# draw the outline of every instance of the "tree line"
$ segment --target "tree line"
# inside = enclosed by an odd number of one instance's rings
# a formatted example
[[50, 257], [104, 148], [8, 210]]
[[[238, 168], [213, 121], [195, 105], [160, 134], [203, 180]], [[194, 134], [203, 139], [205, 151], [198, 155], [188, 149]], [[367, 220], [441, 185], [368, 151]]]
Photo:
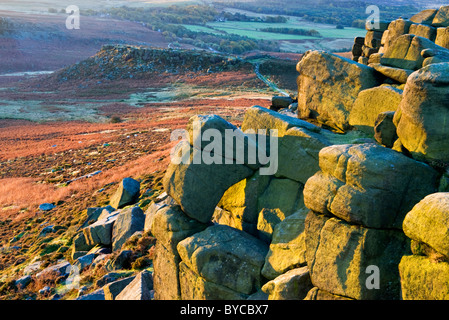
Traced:
[[322, 36], [318, 31], [313, 29], [307, 30], [303, 29], [291, 28], [284, 28], [271, 27], [267, 28], [259, 29], [259, 31], [272, 33], [276, 33], [294, 35], [298, 35], [316, 37], [322, 37]]

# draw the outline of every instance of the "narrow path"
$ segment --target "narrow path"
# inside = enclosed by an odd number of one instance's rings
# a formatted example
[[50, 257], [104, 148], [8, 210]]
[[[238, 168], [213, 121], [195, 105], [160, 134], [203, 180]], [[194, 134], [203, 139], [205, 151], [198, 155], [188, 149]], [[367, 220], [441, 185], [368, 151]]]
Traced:
[[260, 64], [258, 63], [256, 63], [254, 69], [254, 71], [258, 78], [264, 82], [266, 84], [272, 89], [280, 93], [285, 96], [289, 96], [289, 93], [281, 89], [274, 83], [268, 79], [260, 73]]

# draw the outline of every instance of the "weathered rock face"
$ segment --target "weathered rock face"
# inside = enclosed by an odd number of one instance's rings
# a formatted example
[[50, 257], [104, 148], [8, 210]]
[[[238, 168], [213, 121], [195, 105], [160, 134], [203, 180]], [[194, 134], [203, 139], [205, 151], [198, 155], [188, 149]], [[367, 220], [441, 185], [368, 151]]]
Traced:
[[449, 262], [440, 262], [436, 263], [430, 260], [428, 257], [416, 255], [411, 256], [404, 256], [399, 265], [399, 270], [401, 279], [402, 293], [402, 298], [405, 300], [449, 300]]
[[308, 211], [305, 209], [299, 211], [288, 217], [277, 225], [274, 229], [272, 238], [262, 271], [263, 276], [268, 279], [274, 279], [291, 269], [299, 267], [306, 264], [305, 253], [305, 237], [304, 231], [305, 225], [305, 219]]
[[304, 200], [307, 207], [314, 211], [328, 214], [330, 213], [346, 221], [374, 228], [401, 228], [403, 219], [408, 211], [425, 196], [436, 191], [437, 172], [428, 166], [408, 158], [397, 152], [374, 144], [364, 144], [362, 145], [340, 145], [324, 148], [320, 153], [320, 164], [321, 170], [306, 183], [304, 191]]
[[405, 34], [395, 39], [393, 43], [386, 49], [380, 61], [384, 65], [403, 69], [418, 70], [423, 66], [424, 58], [421, 54], [422, 51], [426, 49], [438, 49], [438, 47], [435, 43], [428, 39], [410, 34]]
[[442, 6], [444, 7], [440, 7], [436, 13], [434, 18], [432, 22], [432, 25], [436, 27], [449, 27], [449, 6]]
[[[306, 220], [306, 252], [307, 262], [311, 276], [313, 285], [330, 293], [360, 300], [379, 299], [393, 300], [400, 298], [400, 282], [397, 267], [403, 255], [408, 252], [409, 243], [401, 231], [373, 229], [349, 224], [340, 219], [327, 217], [310, 212]], [[369, 266], [376, 266], [380, 276], [377, 284], [379, 289], [374, 290], [369, 285], [371, 272]]]
[[140, 193], [140, 182], [135, 180], [131, 178], [125, 178], [120, 184], [116, 192], [110, 200], [110, 205], [114, 208], [118, 208], [116, 209], [122, 208], [128, 205], [135, 203], [139, 197]]
[[103, 289], [105, 296], [105, 300], [115, 300], [118, 295], [135, 279], [135, 276], [131, 276], [123, 279], [120, 279], [116, 281], [109, 283], [103, 287]]
[[216, 210], [214, 217], [214, 221], [219, 223], [228, 225], [238, 229], [243, 230], [251, 234], [256, 235], [257, 233], [257, 223], [259, 212], [258, 200], [269, 185], [271, 178], [270, 176], [262, 175], [257, 171], [254, 175], [235, 184], [228, 189], [223, 196], [218, 205], [222, 210]]
[[181, 157], [183, 150], [182, 143], [184, 146], [184, 150], [188, 150], [190, 154], [191, 163], [187, 164], [175, 164], [171, 163], [167, 170], [163, 183], [166, 191], [181, 207], [184, 212], [191, 217], [205, 223], [211, 220], [216, 207], [226, 190], [236, 183], [254, 174], [253, 170], [242, 164], [226, 164], [224, 161], [220, 164], [207, 164], [202, 161], [197, 164], [193, 163], [195, 149], [181, 142], [179, 146], [177, 154]]
[[436, 193], [426, 197], [413, 208], [407, 215], [404, 220], [403, 227], [404, 233], [410, 238], [421, 243], [424, 243], [449, 259], [449, 193]]
[[151, 229], [153, 234], [157, 239], [156, 249], [155, 257], [153, 261], [154, 269], [154, 275], [153, 279], [154, 283], [155, 297], [158, 300], [177, 300], [181, 299], [180, 285], [178, 276], [180, 259], [178, 252], [176, 248], [180, 241], [188, 237], [205, 229], [205, 225], [189, 217], [182, 212], [179, 206], [165, 206], [156, 212]]
[[119, 250], [128, 239], [136, 232], [144, 230], [145, 220], [145, 216], [143, 211], [138, 207], [123, 209], [118, 215], [113, 227], [112, 234], [112, 250]]
[[436, 9], [427, 9], [418, 13], [409, 19], [411, 21], [418, 24], [431, 25], [438, 10]]
[[379, 81], [376, 77], [375, 71], [371, 68], [332, 54], [320, 51], [308, 51], [297, 65], [297, 70], [300, 74], [298, 78], [298, 114], [300, 118], [313, 118], [321, 123], [333, 128], [343, 131], [349, 128], [349, 115], [356, 99], [360, 91], [380, 85]]
[[273, 280], [268, 282], [262, 287], [262, 291], [268, 294], [268, 300], [302, 300], [306, 297], [308, 292], [312, 289], [312, 285], [307, 267], [304, 267], [291, 270]]
[[118, 217], [119, 213], [118, 211], [110, 214], [104, 217], [104, 218], [100, 216], [99, 220], [93, 224], [87, 227], [82, 230], [84, 234], [85, 239], [85, 243], [91, 248], [97, 245], [103, 245], [107, 246], [112, 244], [112, 234], [113, 226]]
[[[206, 116], [196, 115], [189, 119], [186, 129], [188, 133], [188, 141], [193, 148], [206, 152], [212, 150], [214, 158], [216, 156], [217, 160], [223, 158], [223, 164], [228, 161], [246, 165], [256, 171], [260, 166], [257, 162], [257, 158], [252, 161], [249, 159], [250, 151], [257, 151], [257, 139], [252, 139], [235, 126], [217, 115], [210, 115]], [[214, 139], [212, 145], [210, 139]], [[203, 156], [203, 162], [205, 160]]]
[[420, 24], [412, 24], [410, 27], [409, 33], [421, 37], [428, 39], [434, 43], [436, 39], [437, 29], [431, 26]]
[[449, 49], [449, 27], [444, 27], [446, 28], [438, 28], [436, 32], [436, 36], [435, 43], [438, 45], [447, 49]]
[[382, 42], [383, 46], [380, 51], [382, 53], [389, 49], [389, 48], [394, 42], [397, 38], [405, 34], [408, 34], [412, 21], [406, 20], [405, 20], [401, 18], [391, 22], [389, 25], [388, 29], [384, 34], [385, 38], [382, 39]]
[[258, 208], [259, 212], [257, 226], [259, 237], [270, 243], [274, 227], [286, 218], [302, 208], [304, 208], [303, 198], [302, 197], [303, 185], [295, 181], [288, 179], [281, 179], [273, 178], [267, 188], [258, 200]]
[[449, 63], [442, 63], [430, 65], [412, 74], [409, 78], [406, 85], [401, 103], [395, 116], [394, 121], [397, 127], [397, 133], [400, 140], [403, 145], [415, 158], [430, 161], [440, 161], [444, 162], [449, 161], [448, 144], [449, 138], [447, 124], [449, 115], [447, 101], [449, 93]]
[[391, 86], [380, 86], [374, 88], [363, 90], [365, 91], [360, 92], [351, 111], [349, 119], [349, 124], [354, 127], [365, 132], [372, 133], [377, 118], [380, 113], [388, 111], [396, 111], [402, 99], [402, 91]]
[[404, 300], [445, 300], [449, 299], [449, 289], [448, 285], [449, 275], [449, 249], [448, 245], [449, 227], [449, 194], [441, 192], [430, 195], [426, 197], [415, 206], [407, 215], [404, 220], [403, 226], [404, 232], [408, 237], [412, 239], [412, 248], [413, 255], [407, 255], [402, 258], [399, 267], [402, 289], [402, 296]]
[[147, 271], [142, 271], [116, 296], [115, 300], [152, 300], [152, 296], [151, 291], [153, 288], [153, 281], [151, 273]]
[[273, 150], [273, 155], [277, 157], [277, 169], [274, 175], [279, 178], [286, 178], [300, 182], [304, 184], [318, 169], [318, 153], [324, 147], [333, 144], [329, 140], [333, 138], [329, 131], [326, 136], [327, 131], [305, 121], [282, 115], [261, 107], [256, 106], [251, 108], [246, 112], [242, 126], [242, 130], [255, 130], [270, 130], [274, 129], [278, 131], [278, 137], [277, 150]]
[[281, 161], [278, 161], [278, 169], [276, 173], [276, 177], [287, 178], [297, 181], [303, 184], [315, 173], [319, 170], [318, 161], [318, 154], [321, 149], [332, 144], [325, 136], [318, 133], [311, 132], [306, 129], [294, 127], [288, 130], [283, 137], [279, 139], [278, 157]]
[[[235, 298], [248, 296], [261, 288], [262, 280], [260, 272], [263, 265], [268, 248], [263, 242], [243, 232], [227, 226], [215, 225], [180, 242], [177, 248], [183, 264], [183, 269], [181, 279], [181, 295], [183, 299], [223, 298], [220, 292], [227, 292]], [[225, 298], [230, 296], [225, 294]]]

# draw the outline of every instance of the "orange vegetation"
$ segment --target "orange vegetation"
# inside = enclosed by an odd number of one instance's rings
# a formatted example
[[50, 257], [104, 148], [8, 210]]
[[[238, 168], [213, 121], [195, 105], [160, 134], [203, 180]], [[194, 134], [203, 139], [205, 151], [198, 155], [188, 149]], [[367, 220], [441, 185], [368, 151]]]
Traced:
[[[20, 218], [38, 213], [38, 206], [43, 203], [57, 203], [61, 201], [67, 202], [97, 191], [110, 183], [115, 183], [126, 177], [138, 177], [158, 172], [163, 172], [169, 164], [169, 153], [177, 142], [170, 142], [170, 133], [173, 129], [184, 128], [191, 115], [215, 113], [238, 125], [243, 118], [245, 110], [253, 105], [269, 106], [270, 101], [262, 99], [206, 99], [202, 100], [189, 100], [178, 102], [149, 104], [142, 108], [126, 109], [126, 113], [120, 114], [120, 107], [115, 110], [126, 121], [118, 123], [53, 122], [40, 124], [17, 120], [0, 120], [0, 200], [1, 216]], [[87, 178], [76, 179], [97, 171], [102, 171], [97, 175]], [[76, 180], [68, 184], [64, 184], [69, 180]]]

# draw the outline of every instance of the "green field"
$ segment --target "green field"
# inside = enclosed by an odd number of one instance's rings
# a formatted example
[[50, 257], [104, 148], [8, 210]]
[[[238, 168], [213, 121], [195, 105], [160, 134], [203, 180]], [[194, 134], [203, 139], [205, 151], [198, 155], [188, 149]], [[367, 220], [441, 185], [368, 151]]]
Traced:
[[205, 26], [195, 25], [188, 25], [184, 24], [182, 25], [191, 31], [196, 32], [202, 32], [216, 35], [220, 35], [224, 33], [224, 32], [214, 28]]
[[[289, 17], [288, 23], [272, 23], [250, 22], [233, 21], [219, 22], [208, 22], [205, 26], [191, 25], [182, 25], [191, 31], [208, 33], [216, 35], [223, 34], [236, 35], [246, 37], [257, 40], [279, 41], [281, 50], [285, 52], [295, 52], [302, 53], [308, 50], [345, 51], [349, 51], [353, 44], [353, 39], [358, 36], [364, 37], [366, 33], [365, 29], [350, 28], [338, 29], [333, 25], [319, 24], [303, 20], [296, 17]], [[259, 30], [266, 28], [286, 28], [318, 31], [321, 37], [264, 32]]]
[[[314, 29], [320, 33], [323, 38], [354, 39], [354, 37], [366, 35], [366, 30], [353, 28], [337, 29], [334, 25], [319, 24], [315, 24], [301, 20], [300, 18], [291, 17], [287, 23], [271, 23], [249, 22], [230, 21], [224, 22], [210, 22], [200, 31], [213, 33], [215, 30], [224, 31], [230, 34], [234, 34], [255, 39], [272, 40], [294, 40], [317, 39], [321, 38], [308, 36], [263, 32], [258, 30], [265, 28], [288, 28], [310, 30]], [[196, 26], [185, 26], [194, 31]]]

